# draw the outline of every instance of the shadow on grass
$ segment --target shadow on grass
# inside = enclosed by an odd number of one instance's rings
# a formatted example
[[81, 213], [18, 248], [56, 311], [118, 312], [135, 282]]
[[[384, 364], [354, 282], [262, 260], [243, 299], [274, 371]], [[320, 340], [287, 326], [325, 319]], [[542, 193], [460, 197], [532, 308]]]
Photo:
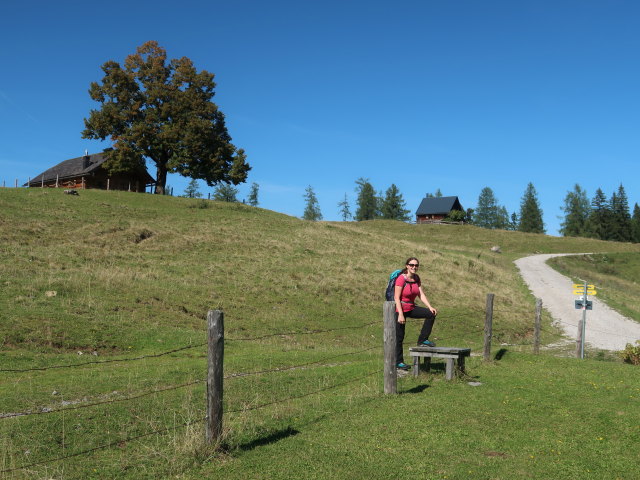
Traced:
[[404, 391], [398, 393], [401, 394], [413, 394], [420, 393], [424, 391], [431, 386], [429, 385], [420, 385]]
[[240, 445], [239, 449], [243, 451], [249, 451], [259, 447], [271, 444], [279, 441], [289, 437], [297, 435], [300, 431], [293, 428], [289, 426], [285, 429], [274, 432], [269, 435], [259, 438], [247, 443]]
[[494, 360], [498, 361], [502, 359], [508, 352], [509, 351], [505, 348], [501, 348], [496, 354], [495, 353]]

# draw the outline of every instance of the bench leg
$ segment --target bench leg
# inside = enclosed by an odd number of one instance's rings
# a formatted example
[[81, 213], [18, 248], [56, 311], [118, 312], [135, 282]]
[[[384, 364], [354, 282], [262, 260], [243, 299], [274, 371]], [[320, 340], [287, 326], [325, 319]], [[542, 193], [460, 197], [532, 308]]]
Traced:
[[432, 357], [425, 357], [424, 360], [424, 364], [426, 372], [430, 372], [431, 358]]
[[451, 380], [453, 379], [454, 359], [452, 358], [446, 358], [446, 378], [447, 380]]
[[413, 358], [413, 368], [412, 372], [414, 377], [417, 377], [419, 372], [419, 357], [415, 356]]
[[458, 372], [462, 375], [466, 374], [465, 373], [465, 358], [464, 356], [460, 356], [458, 359]]

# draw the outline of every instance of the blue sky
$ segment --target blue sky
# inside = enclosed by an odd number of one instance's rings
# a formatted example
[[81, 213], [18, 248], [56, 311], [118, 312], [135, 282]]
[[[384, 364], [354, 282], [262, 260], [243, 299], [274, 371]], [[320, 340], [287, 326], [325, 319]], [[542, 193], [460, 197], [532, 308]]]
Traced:
[[[640, 113], [640, 3], [632, 0], [529, 0], [317, 1], [185, 1], [168, 4], [144, 1], [74, 2], [6, 2], [0, 9], [0, 183], [25, 182], [61, 160], [100, 151], [109, 144], [82, 139], [83, 120], [96, 105], [88, 96], [89, 83], [102, 79], [101, 65], [109, 59], [120, 62], [146, 40], [157, 40], [171, 58], [186, 56], [217, 76], [216, 102], [225, 114], [234, 144], [246, 150], [252, 168], [247, 184], [240, 186], [240, 199], [247, 195], [251, 182], [258, 182], [260, 206], [295, 216], [303, 215], [305, 187], [312, 185], [326, 220], [340, 219], [337, 203], [347, 196], [355, 212], [355, 180], [367, 177], [379, 192], [396, 183], [413, 213], [426, 193], [440, 189], [444, 195], [457, 195], [465, 208], [475, 207], [482, 187], [491, 186], [500, 204], [515, 212], [529, 181], [537, 190], [548, 234], [557, 234], [565, 194], [578, 182], [591, 198], [599, 186], [608, 197], [622, 182], [632, 205], [640, 200], [640, 173], [638, 168]], [[189, 180], [173, 175], [167, 183], [181, 195]], [[201, 183], [200, 191], [206, 196], [213, 189]]]

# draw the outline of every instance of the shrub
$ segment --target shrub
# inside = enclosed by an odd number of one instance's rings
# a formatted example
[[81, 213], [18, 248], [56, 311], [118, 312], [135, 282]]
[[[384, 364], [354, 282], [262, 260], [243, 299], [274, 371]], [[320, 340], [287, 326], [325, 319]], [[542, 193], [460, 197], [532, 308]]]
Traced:
[[619, 353], [621, 357], [625, 363], [629, 363], [635, 365], [640, 365], [640, 340], [636, 341], [637, 346], [634, 347], [631, 343], [627, 343], [625, 349]]

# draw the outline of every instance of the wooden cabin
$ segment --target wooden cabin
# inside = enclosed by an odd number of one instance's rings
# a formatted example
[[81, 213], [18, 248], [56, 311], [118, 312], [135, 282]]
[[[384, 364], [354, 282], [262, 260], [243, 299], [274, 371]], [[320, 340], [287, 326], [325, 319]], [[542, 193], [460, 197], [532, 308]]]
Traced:
[[83, 156], [63, 161], [32, 179], [23, 186], [32, 187], [49, 187], [71, 189], [88, 189], [121, 190], [139, 192], [145, 192], [147, 187], [155, 184], [154, 180], [144, 168], [139, 171], [113, 174], [109, 174], [102, 165], [106, 160], [104, 153], [90, 155], [86, 153]]
[[464, 210], [457, 196], [449, 196], [445, 197], [425, 197], [420, 204], [416, 212], [416, 223], [435, 223], [440, 222], [450, 214], [454, 210], [464, 211]]

